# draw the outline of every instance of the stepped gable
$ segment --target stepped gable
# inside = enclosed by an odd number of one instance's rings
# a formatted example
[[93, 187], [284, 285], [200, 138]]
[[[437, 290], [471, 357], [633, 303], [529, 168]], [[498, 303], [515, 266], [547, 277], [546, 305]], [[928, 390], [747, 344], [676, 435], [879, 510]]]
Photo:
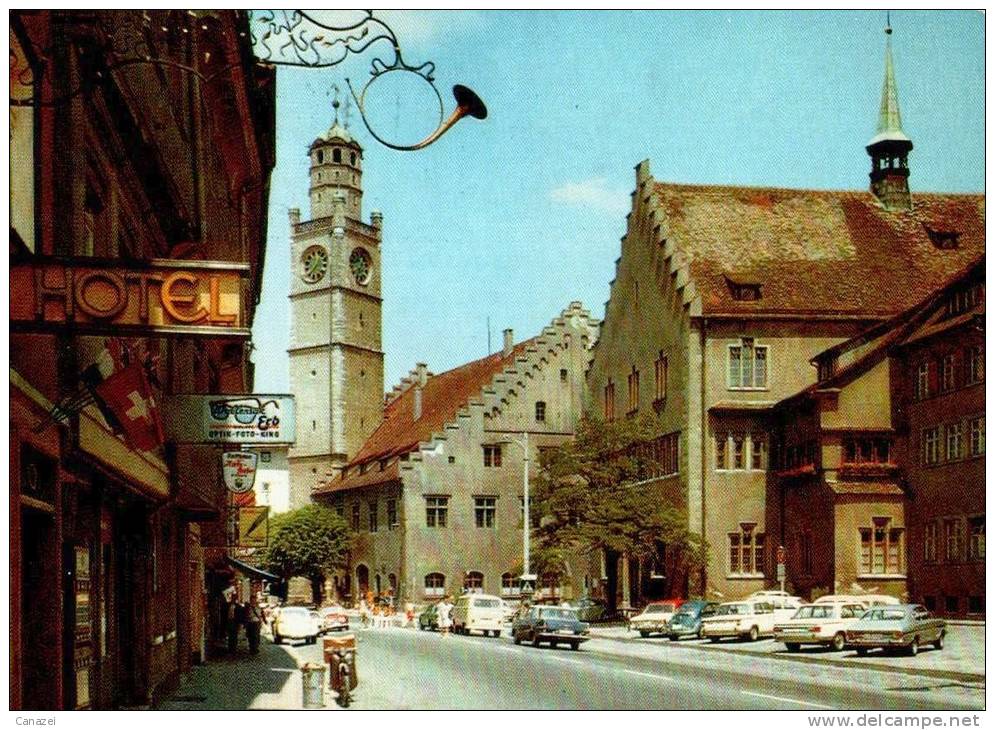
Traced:
[[385, 407], [383, 422], [366, 442], [351, 462], [350, 466], [411, 451], [422, 442], [426, 442], [448, 422], [452, 421], [472, 397], [479, 395], [483, 388], [490, 383], [494, 376], [513, 366], [516, 358], [523, 354], [534, 340], [527, 340], [515, 346], [506, 358], [499, 352], [448, 371], [429, 377], [422, 391], [422, 416], [414, 420], [415, 388], [408, 386]]
[[[985, 251], [985, 206], [983, 194], [917, 193], [911, 211], [888, 211], [870, 192], [805, 190], [663, 183], [648, 179], [650, 216], [661, 225], [659, 233], [668, 255], [677, 254], [670, 270], [689, 274], [700, 297], [702, 315], [789, 314], [818, 313], [874, 317], [892, 315], [927, 295]], [[733, 297], [734, 284], [760, 285], [760, 299], [738, 300]], [[943, 247], [943, 237], [953, 234], [954, 247]]]

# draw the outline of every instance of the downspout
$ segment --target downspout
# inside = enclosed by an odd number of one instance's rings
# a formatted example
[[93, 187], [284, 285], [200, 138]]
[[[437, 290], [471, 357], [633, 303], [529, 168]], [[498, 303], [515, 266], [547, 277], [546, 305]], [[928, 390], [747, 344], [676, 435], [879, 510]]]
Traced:
[[[707, 441], [706, 437], [707, 425], [706, 392], [706, 354], [705, 349], [706, 339], [707, 319], [702, 318], [699, 330], [700, 377], [699, 378], [701, 418], [700, 436], [701, 440], [700, 449], [700, 482], [701, 539], [706, 544], [707, 529], [706, 516], [706, 480], [707, 458]], [[707, 599], [707, 557], [710, 550], [707, 546], [704, 552], [705, 559], [700, 569], [700, 575], [702, 598]]]

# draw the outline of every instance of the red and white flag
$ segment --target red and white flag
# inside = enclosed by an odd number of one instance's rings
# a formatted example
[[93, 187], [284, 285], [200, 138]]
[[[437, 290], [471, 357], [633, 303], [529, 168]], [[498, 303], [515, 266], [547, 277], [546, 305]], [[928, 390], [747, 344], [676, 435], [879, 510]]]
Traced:
[[113, 414], [124, 431], [125, 438], [131, 447], [137, 450], [148, 451], [156, 449], [163, 441], [158, 409], [151, 392], [144, 369], [138, 361], [132, 363], [115, 372], [94, 387], [95, 394]]

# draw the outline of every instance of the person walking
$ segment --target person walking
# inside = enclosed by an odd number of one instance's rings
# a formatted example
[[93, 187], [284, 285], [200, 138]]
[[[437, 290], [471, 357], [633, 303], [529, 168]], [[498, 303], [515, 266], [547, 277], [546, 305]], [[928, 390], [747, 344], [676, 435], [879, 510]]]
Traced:
[[449, 596], [445, 596], [442, 601], [438, 604], [437, 610], [439, 630], [443, 636], [448, 636], [452, 623], [451, 615], [452, 605], [449, 601]]
[[236, 652], [238, 640], [238, 608], [234, 590], [227, 597], [227, 602], [225, 605], [225, 629], [227, 641], [227, 650], [230, 655]]
[[262, 611], [258, 601], [257, 595], [253, 593], [250, 598], [250, 602], [246, 609], [245, 624], [246, 634], [249, 646], [250, 653], [254, 655], [259, 653], [260, 638], [261, 626], [263, 618]]

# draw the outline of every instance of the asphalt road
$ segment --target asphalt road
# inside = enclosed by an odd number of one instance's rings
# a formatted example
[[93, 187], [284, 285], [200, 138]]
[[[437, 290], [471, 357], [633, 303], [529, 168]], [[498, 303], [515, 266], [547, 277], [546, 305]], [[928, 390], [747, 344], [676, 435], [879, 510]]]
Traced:
[[[509, 638], [447, 636], [408, 629], [356, 630], [359, 641], [357, 654], [359, 682], [352, 707], [356, 709], [622, 709], [827, 710], [964, 710], [984, 707], [984, 689], [947, 681], [867, 671], [832, 670], [747, 656], [687, 651], [663, 651], [651, 656], [621, 656], [607, 650], [605, 641], [593, 640], [575, 651], [514, 645]], [[317, 646], [296, 645], [287, 649], [299, 661], [321, 661], [320, 639]]]

